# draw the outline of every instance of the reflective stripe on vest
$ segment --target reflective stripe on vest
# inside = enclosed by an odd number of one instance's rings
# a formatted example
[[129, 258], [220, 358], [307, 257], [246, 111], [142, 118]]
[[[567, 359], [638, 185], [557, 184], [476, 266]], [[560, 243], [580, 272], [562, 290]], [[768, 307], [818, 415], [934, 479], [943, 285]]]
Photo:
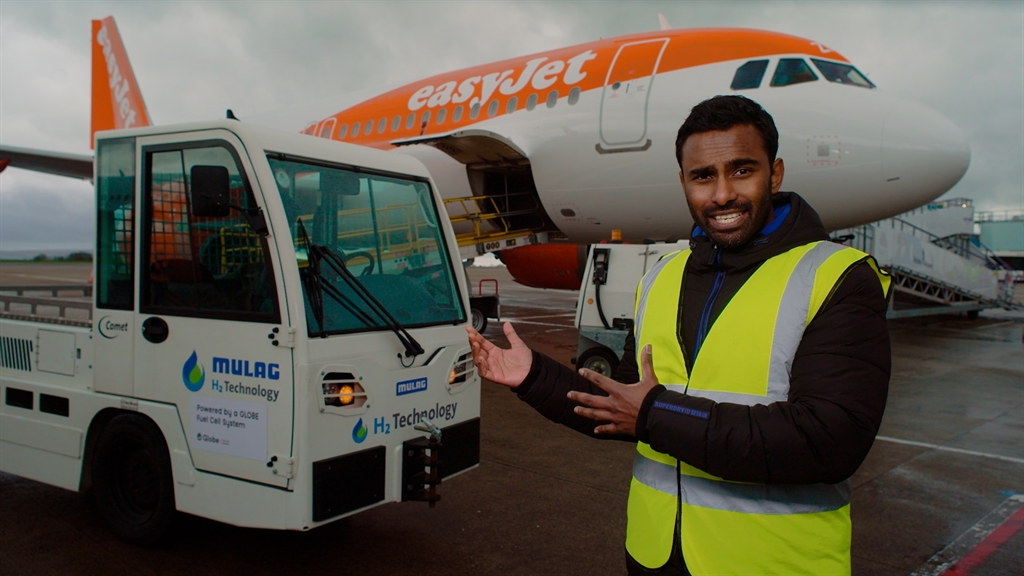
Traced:
[[[849, 483], [804, 485], [770, 485], [727, 482], [638, 443], [629, 499], [626, 548], [635, 560], [649, 568], [662, 567], [670, 555], [671, 541], [663, 532], [674, 533], [677, 507], [681, 512], [680, 534], [687, 564], [693, 574], [746, 572], [849, 573]], [[829, 242], [817, 242], [791, 249], [764, 262], [733, 296], [714, 323], [693, 366], [693, 375], [687, 373], [679, 332], [682, 280], [689, 251], [666, 255], [642, 280], [637, 295], [634, 327], [638, 357], [646, 344], [651, 344], [656, 376], [669, 389], [722, 402], [753, 405], [787, 400], [792, 363], [804, 331], [849, 269], [868, 258], [887, 293], [889, 281], [865, 253]]]

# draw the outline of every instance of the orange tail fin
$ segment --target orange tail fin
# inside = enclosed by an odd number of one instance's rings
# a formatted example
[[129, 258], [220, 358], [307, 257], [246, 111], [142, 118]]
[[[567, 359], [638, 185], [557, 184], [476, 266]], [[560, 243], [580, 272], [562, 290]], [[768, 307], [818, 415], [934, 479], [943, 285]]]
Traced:
[[147, 126], [151, 124], [150, 118], [112, 15], [102, 20], [92, 20], [92, 117], [90, 139], [90, 147], [94, 142], [94, 136], [97, 131]]

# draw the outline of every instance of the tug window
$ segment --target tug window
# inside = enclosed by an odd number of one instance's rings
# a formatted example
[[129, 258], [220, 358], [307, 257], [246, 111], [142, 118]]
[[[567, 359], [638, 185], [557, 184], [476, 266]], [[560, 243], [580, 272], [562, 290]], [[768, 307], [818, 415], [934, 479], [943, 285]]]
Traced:
[[767, 68], [769, 60], [753, 60], [745, 63], [738, 68], [733, 79], [730, 87], [734, 90], [755, 89], [759, 87]]
[[869, 88], [873, 88], [876, 86], [870, 81], [852, 65], [844, 64], [811, 58], [811, 60], [826, 79], [831, 82], [859, 86]]
[[769, 85], [776, 87], [787, 86], [806, 82], [815, 81], [818, 79], [806, 61], [800, 58], [781, 58]]

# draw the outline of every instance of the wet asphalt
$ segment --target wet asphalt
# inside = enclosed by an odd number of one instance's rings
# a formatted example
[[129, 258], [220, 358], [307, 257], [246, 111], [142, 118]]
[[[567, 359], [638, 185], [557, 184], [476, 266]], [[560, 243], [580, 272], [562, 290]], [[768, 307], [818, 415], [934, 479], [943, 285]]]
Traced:
[[[624, 574], [625, 506], [634, 447], [630, 443], [593, 440], [548, 422], [498, 385], [482, 383], [481, 466], [441, 484], [442, 501], [432, 510], [422, 503], [387, 504], [306, 533], [244, 529], [182, 514], [171, 539], [159, 548], [145, 549], [122, 543], [101, 528], [89, 494], [78, 494], [0, 472], [0, 574], [388, 574], [431, 575]], [[1024, 315], [985, 314], [975, 321], [962, 316], [938, 316], [890, 321], [894, 360], [890, 396], [879, 437], [865, 462], [853, 477], [853, 572], [857, 575], [903, 575], [935, 569], [937, 553], [958, 540], [977, 555], [970, 529], [1024, 488]], [[488, 276], [499, 279], [503, 315], [514, 319], [519, 334], [533, 347], [567, 364], [575, 354], [574, 293], [525, 288], [512, 283], [504, 269], [470, 268], [471, 283]], [[88, 279], [88, 266], [0, 264], [0, 285], [60, 283]], [[1024, 531], [1017, 532], [990, 551], [969, 573], [976, 575], [1017, 575], [1024, 565]], [[485, 335], [504, 345], [500, 326], [492, 321]]]

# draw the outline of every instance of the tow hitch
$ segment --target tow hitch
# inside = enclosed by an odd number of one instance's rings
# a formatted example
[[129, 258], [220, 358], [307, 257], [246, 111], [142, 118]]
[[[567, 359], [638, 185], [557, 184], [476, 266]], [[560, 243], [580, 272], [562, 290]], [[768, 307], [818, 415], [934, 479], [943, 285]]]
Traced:
[[428, 420], [413, 426], [417, 430], [428, 432], [430, 435], [403, 442], [403, 461], [402, 474], [403, 480], [402, 501], [425, 501], [429, 503], [429, 507], [433, 508], [440, 499], [437, 488], [441, 482], [439, 453], [441, 448], [442, 430]]

